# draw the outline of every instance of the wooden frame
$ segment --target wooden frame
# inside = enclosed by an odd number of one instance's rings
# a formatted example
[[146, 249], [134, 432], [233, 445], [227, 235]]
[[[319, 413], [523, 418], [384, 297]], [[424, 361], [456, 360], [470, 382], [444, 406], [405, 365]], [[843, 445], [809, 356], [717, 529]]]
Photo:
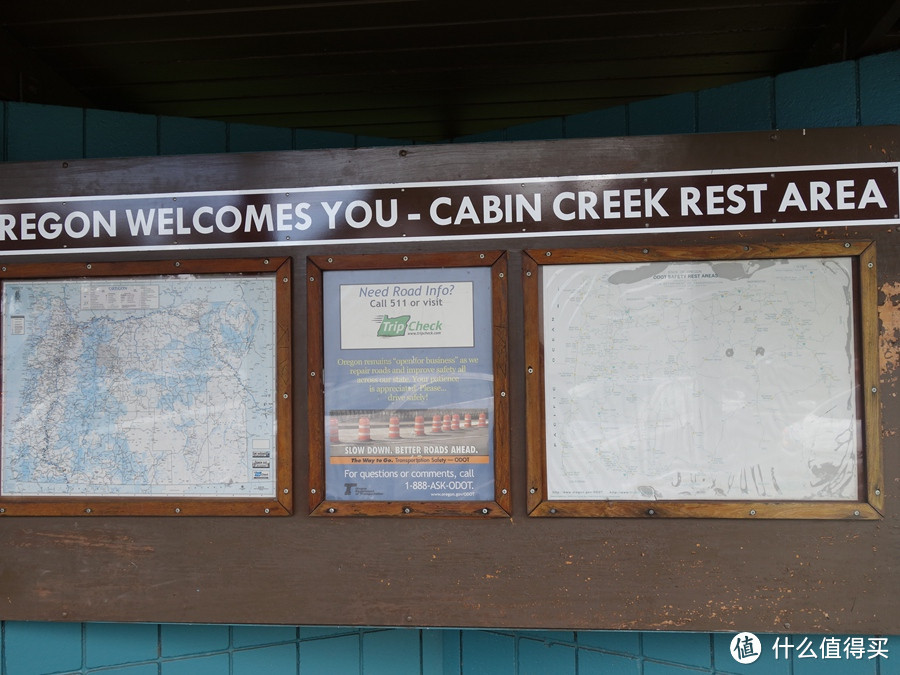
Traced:
[[[227, 486], [233, 478], [223, 475], [220, 487], [212, 479], [205, 492], [178, 494], [178, 489], [148, 485], [143, 487], [130, 485], [106, 490], [104, 483], [93, 486], [87, 482], [80, 493], [61, 494], [51, 487], [51, 494], [20, 494], [0, 492], [0, 512], [7, 516], [135, 515], [140, 516], [287, 515], [292, 512], [291, 265], [289, 258], [71, 263], [29, 263], [4, 265], [0, 271], [0, 281], [4, 286], [21, 280], [23, 290], [44, 282], [59, 282], [66, 293], [65, 284], [71, 283], [82, 296], [80, 308], [85, 309], [85, 293], [108, 293], [105, 300], [97, 300], [97, 309], [109, 310], [134, 289], [141, 287], [161, 295], [159, 288], [167, 284], [188, 283], [210, 275], [209, 281], [271, 278], [271, 285], [255, 284], [257, 292], [269, 294], [274, 310], [267, 344], [258, 345], [263, 363], [272, 363], [270, 402], [264, 404], [256, 419], [258, 424], [271, 424], [272, 438], [258, 438], [255, 445], [248, 438], [244, 458], [247, 472], [243, 489], [253, 490], [255, 479], [263, 481], [256, 486], [261, 494], [257, 498]], [[166, 395], [160, 384], [158, 404], [167, 396], [173, 400], [172, 407], [183, 405], [190, 415], [190, 396], [181, 390], [173, 390]], [[146, 378], [168, 379], [165, 371], [148, 368]], [[109, 442], [123, 448], [127, 443], [123, 431]], [[247, 401], [236, 394], [226, 397], [233, 405], [243, 406]], [[240, 328], [251, 314], [234, 317], [235, 325]], [[138, 406], [131, 422], [136, 427], [142, 423]], [[4, 402], [8, 404], [10, 395], [4, 382]], [[150, 430], [151, 448], [158, 446]], [[184, 340], [185, 349], [198, 348]], [[86, 309], [96, 309], [91, 298]], [[159, 286], [145, 283], [158, 278]], [[25, 317], [18, 317], [24, 332]], [[124, 289], [118, 297], [114, 285]], [[157, 298], [150, 305], [162, 306]], [[264, 421], [274, 415], [274, 423]], [[110, 285], [97, 284], [109, 279]], [[223, 443], [231, 439], [222, 434]], [[127, 306], [138, 311], [143, 307]], [[143, 329], [135, 328], [135, 336]]]
[[[509, 454], [508, 438], [507, 315], [507, 256], [503, 251], [396, 255], [384, 254], [361, 256], [316, 256], [309, 258], [307, 270], [308, 316], [308, 397], [309, 419], [309, 509], [311, 514], [331, 516], [362, 515], [508, 517], [510, 510]], [[326, 392], [325, 333], [323, 305], [325, 277], [329, 272], [346, 271], [398, 272], [408, 270], [433, 271], [456, 268], [487, 268], [490, 287], [489, 305], [491, 316], [473, 319], [485, 322], [490, 342], [492, 357], [492, 410], [487, 413], [493, 423], [493, 447], [489, 449], [493, 458], [493, 499], [466, 499], [461, 497], [425, 500], [405, 499], [338, 499], [327, 495], [326, 464], [330, 461], [326, 456]], [[424, 461], [424, 457], [414, 451], [405, 466], [417, 466], [416, 460]], [[423, 429], [415, 431], [425, 438]]]
[[[527, 376], [527, 398], [528, 512], [532, 516], [760, 518], [877, 519], [882, 517], [884, 492], [880, 438], [880, 410], [878, 394], [877, 328], [877, 293], [874, 243], [869, 241], [781, 244], [768, 246], [764, 244], [604, 249], [528, 250], [523, 259]], [[545, 285], [543, 270], [545, 265], [583, 265], [587, 264], [756, 260], [765, 259], [840, 258], [852, 260], [854, 296], [850, 306], [857, 347], [855, 354], [857, 415], [854, 421], [863, 429], [858, 435], [858, 462], [857, 497], [851, 500], [817, 501], [798, 499], [773, 500], [761, 498], [735, 499], [656, 499], [652, 493], [645, 499], [606, 497], [551, 498], [548, 488], [548, 436], [545, 391], [548, 369], [542, 317], [542, 295]]]

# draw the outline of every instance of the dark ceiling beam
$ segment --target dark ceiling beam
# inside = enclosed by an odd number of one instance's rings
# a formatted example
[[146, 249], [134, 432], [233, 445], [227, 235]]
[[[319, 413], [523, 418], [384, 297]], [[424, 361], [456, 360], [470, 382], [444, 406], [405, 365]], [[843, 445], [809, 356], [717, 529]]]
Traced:
[[5, 27], [0, 26], [0, 63], [4, 64], [0, 70], [0, 100], [66, 105], [78, 107], [90, 107], [92, 103], [90, 99], [72, 85], [19, 40]]
[[689, 92], [796, 70], [813, 54], [820, 64], [850, 58], [888, 42], [900, 11], [900, 0], [767, 0], [571, 0], [562, 4], [536, 0], [453, 0], [269, 0], [261, 5], [242, 0], [134, 0], [126, 5], [105, 0], [5, 0], [0, 3], [0, 99], [281, 126], [381, 133], [404, 138], [445, 138], [493, 126], [499, 128], [676, 93]]
[[896, 29], [900, 18], [900, 0], [872, 0], [868, 2], [850, 0], [842, 5], [831, 22], [822, 32], [809, 51], [806, 66], [815, 66], [858, 58], [874, 53], [900, 47], [900, 32]]

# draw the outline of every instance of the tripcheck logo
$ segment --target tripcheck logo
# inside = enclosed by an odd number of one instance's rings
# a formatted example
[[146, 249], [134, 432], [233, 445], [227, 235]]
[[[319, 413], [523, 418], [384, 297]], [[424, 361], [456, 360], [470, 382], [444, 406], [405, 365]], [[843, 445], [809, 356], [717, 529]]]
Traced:
[[443, 321], [438, 320], [428, 323], [412, 319], [411, 315], [403, 315], [392, 317], [385, 315], [375, 317], [375, 322], [379, 324], [377, 332], [377, 337], [398, 337], [408, 335], [440, 335], [443, 331]]
[[390, 317], [386, 315], [376, 317], [375, 321], [380, 324], [377, 333], [377, 337], [396, 337], [406, 335], [407, 328], [411, 317], [410, 315], [405, 315], [394, 317]]

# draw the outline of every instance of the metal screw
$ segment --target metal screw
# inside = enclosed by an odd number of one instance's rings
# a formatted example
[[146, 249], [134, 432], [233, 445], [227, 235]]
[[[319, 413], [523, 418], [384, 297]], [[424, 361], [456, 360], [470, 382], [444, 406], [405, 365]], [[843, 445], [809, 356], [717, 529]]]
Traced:
[[551, 514], [555, 514], [557, 513], [557, 509], [553, 508], [551, 508], [550, 511]]
[[283, 394], [283, 399], [286, 399], [290, 396], [286, 393]]
[[855, 515], [853, 516], [858, 516], [860, 515], [860, 511], [859, 510], [855, 510], [853, 514]]
[[412, 510], [408, 507], [404, 507], [403, 512], [405, 514], [409, 514], [411, 511]]
[[649, 249], [646, 249], [646, 248], [642, 250], [642, 253], [647, 254], [649, 253]]
[[270, 513], [270, 509], [269, 508], [265, 508], [264, 511], [265, 514], [269, 514]]
[[873, 386], [871, 389], [872, 394], [873, 393], [877, 393], [877, 388]]
[[535, 494], [537, 492], [536, 488], [531, 488], [530, 491], [531, 494]]
[[311, 377], [315, 377], [316, 376], [316, 372], [315, 371], [311, 371], [310, 374]]
[[546, 257], [550, 257], [552, 255], [550, 251], [546, 251], [545, 254]]
[[263, 263], [266, 265], [268, 265], [270, 263], [269, 259], [264, 259]]
[[749, 512], [749, 515], [754, 516], [755, 516], [757, 512], [756, 511], [755, 509], [751, 509]]
[[328, 509], [328, 513], [332, 513], [331, 514], [335, 513], [335, 509], [336, 508], [332, 507]]
[[653, 516], [651, 515], [655, 515], [655, 510], [651, 508], [652, 509], [648, 509], [647, 514]]
[[526, 272], [526, 276], [529, 277], [533, 276], [531, 271], [527, 271], [529, 272]]
[[310, 490], [311, 494], [316, 494], [317, 492], [318, 491], [314, 488], [313, 488]]
[[[309, 278], [310, 283], [311, 282], [315, 281], [315, 278], [311, 276]], [[286, 279], [282, 280], [285, 281], [286, 281]]]
[[0, 513], [5, 513], [5, 508], [0, 508]]
[[506, 392], [504, 391], [503, 390], [500, 394], [501, 397], [506, 397]]
[[849, 242], [845, 242], [844, 247], [846, 248], [850, 248], [851, 244]]
[[880, 496], [881, 494], [881, 490], [876, 488], [874, 491], [874, 493], [876, 496]]
[[179, 262], [175, 262], [174, 265], [176, 267], [180, 267], [181, 263]]
[[90, 270], [91, 268], [92, 270], [92, 265], [87, 263], [86, 268]]
[[175, 511], [176, 515], [177, 514], [181, 512], [181, 509], [177, 507], [176, 507], [174, 511]]
[[333, 258], [329, 258], [328, 257], [327, 262], [331, 263], [333, 262]]
[[479, 253], [479, 258], [482, 259], [484, 259], [485, 256], [482, 252], [480, 255]]
[[[508, 494], [508, 490], [504, 488], [504, 489], [501, 490], [501, 494], [505, 495]], [[878, 494], [878, 491], [876, 491], [876, 494]]]
[[90, 508], [86, 508], [84, 512], [88, 514], [92, 513], [92, 509]]
[[483, 508], [481, 512], [483, 513], [481, 514], [488, 514], [489, 512], [490, 511], [486, 508]]
[[283, 493], [286, 494], [290, 493], [288, 488], [284, 488], [286, 489], [283, 489]]
[[498, 278], [504, 278], [504, 276], [505, 276], [503, 272], [500, 272], [498, 276], [500, 277]]
[[867, 267], [871, 269], [872, 268], [874, 267], [874, 263], [870, 262], [867, 265]]
[[408, 256], [403, 256], [402, 260], [405, 262], [409, 260]]

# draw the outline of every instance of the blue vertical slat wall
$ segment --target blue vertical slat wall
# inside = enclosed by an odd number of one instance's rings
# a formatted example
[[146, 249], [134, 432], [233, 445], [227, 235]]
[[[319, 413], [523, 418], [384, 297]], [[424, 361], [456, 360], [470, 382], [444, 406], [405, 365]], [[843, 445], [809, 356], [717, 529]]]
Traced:
[[[761, 635], [763, 654], [753, 665], [737, 664], [730, 652], [731, 634], [632, 632], [321, 628], [316, 627], [0, 622], [0, 675], [103, 673], [107, 675], [278, 675], [282, 674], [435, 675], [583, 675], [591, 672], [618, 675], [685, 675], [692, 674], [797, 675], [827, 673], [861, 675], [900, 675], [900, 637], [892, 636], [884, 643], [866, 641], [860, 658], [842, 650], [840, 658], [822, 659], [822, 635]], [[676, 95], [459, 138], [456, 142], [504, 141], [892, 124], [900, 124], [900, 52], [889, 53], [693, 93]], [[357, 147], [396, 144], [400, 141], [333, 133], [8, 102], [0, 106], [3, 161], [19, 161]], [[803, 658], [798, 648], [806, 640], [815, 647]], [[796, 648], [773, 650], [788, 639]], [[826, 636], [847, 645], [844, 636]]]
[[[731, 656], [731, 633], [513, 631], [399, 628], [315, 628], [275, 626], [202, 626], [175, 624], [79, 624], [4, 622], [2, 672], [9, 675], [87, 674], [174, 675], [589, 675], [900, 675], [900, 638], [892, 637], [876, 648], [866, 635], [860, 658], [842, 652], [848, 636], [759, 634], [763, 650], [757, 662], [743, 666]], [[822, 639], [837, 640], [841, 655], [823, 659]], [[782, 649], [772, 649], [788, 640], [794, 647], [786, 659]], [[799, 646], [810, 642], [811, 649], [801, 658]]]
[[84, 158], [133, 157], [156, 155], [159, 151], [157, 135], [158, 121], [157, 116], [99, 110], [86, 110], [84, 114]]
[[[841, 127], [858, 125], [858, 113], [859, 97], [857, 63], [853, 62], [843, 62], [838, 64], [784, 74], [775, 78], [775, 121], [780, 128], [797, 128], [811, 125], [806, 122], [810, 119], [815, 120], [817, 127]], [[834, 94], [841, 91], [840, 97]]]
[[5, 105], [5, 129], [4, 158], [11, 161], [50, 160], [64, 158], [80, 158], [84, 156], [84, 126], [85, 110], [77, 108], [15, 103], [10, 103]]

